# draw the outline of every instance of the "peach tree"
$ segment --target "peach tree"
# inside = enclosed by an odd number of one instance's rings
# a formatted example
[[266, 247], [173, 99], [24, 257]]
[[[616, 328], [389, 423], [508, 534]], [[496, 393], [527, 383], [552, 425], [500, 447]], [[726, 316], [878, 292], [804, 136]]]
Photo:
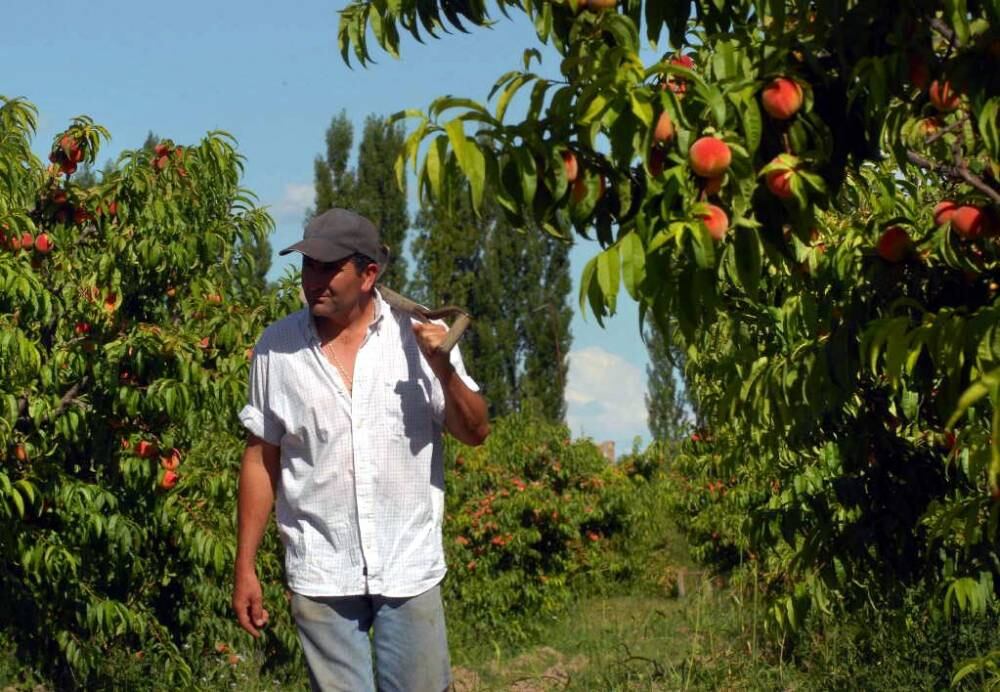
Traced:
[[[899, 589], [922, 580], [938, 591], [944, 611], [983, 612], [998, 596], [1000, 493], [1000, 309], [998, 305], [1000, 14], [996, 3], [967, 0], [896, 2], [821, 0], [495, 0], [356, 0], [341, 11], [339, 41], [344, 59], [369, 63], [375, 46], [397, 57], [403, 32], [421, 40], [453, 29], [472, 30], [495, 21], [490, 12], [524, 15], [557, 62], [547, 67], [538, 49], [525, 50], [523, 63], [497, 79], [485, 104], [459, 96], [441, 96], [424, 111], [401, 113], [415, 123], [396, 172], [412, 164], [422, 201], [446, 203], [458, 180], [467, 180], [476, 208], [489, 193], [515, 224], [567, 238], [577, 235], [596, 241], [596, 254], [583, 271], [580, 298], [599, 320], [615, 310], [621, 287], [639, 303], [642, 320], [653, 320], [687, 349], [689, 390], [708, 425], [711, 448], [695, 452], [693, 462], [720, 496], [719, 482], [738, 486], [723, 503], [707, 503], [695, 516], [724, 516], [729, 505], [741, 552], [753, 551], [774, 578], [773, 623], [783, 630], [795, 629], [808, 614], [892, 602]], [[670, 43], [648, 59], [642, 45], [662, 46]]]
[[[94, 162], [108, 131], [82, 116], [52, 142], [48, 163], [38, 159], [30, 149], [38, 115], [30, 102], [0, 99], [0, 371], [0, 595], [3, 627], [25, 664], [39, 666], [59, 685], [111, 682], [124, 667], [146, 671], [172, 685], [189, 686], [194, 675], [227, 675], [244, 661], [287, 660], [295, 652], [294, 632], [281, 614], [269, 641], [254, 650], [238, 634], [228, 608], [233, 548], [236, 480], [243, 435], [235, 416], [244, 401], [250, 351], [264, 324], [295, 305], [295, 291], [266, 292], [254, 279], [252, 246], [265, 238], [273, 223], [240, 183], [242, 160], [230, 136], [217, 131], [191, 147], [164, 140], [152, 150], [126, 151], [94, 188], [74, 185], [76, 167]], [[273, 550], [265, 567], [273, 601], [281, 601], [279, 554]]]

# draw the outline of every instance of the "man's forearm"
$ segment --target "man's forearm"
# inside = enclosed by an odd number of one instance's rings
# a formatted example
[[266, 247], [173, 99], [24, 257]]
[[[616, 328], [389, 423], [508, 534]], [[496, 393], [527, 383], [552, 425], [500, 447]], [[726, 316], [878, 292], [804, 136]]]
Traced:
[[247, 445], [242, 458], [239, 483], [238, 500], [238, 534], [236, 564], [236, 569], [255, 569], [256, 552], [261, 541], [273, 508], [278, 479], [279, 449], [256, 439]]
[[445, 398], [445, 425], [447, 430], [461, 442], [474, 446], [482, 444], [489, 434], [488, 409], [484, 398], [478, 393], [468, 388], [449, 363], [447, 366], [437, 366], [435, 371], [442, 385]]

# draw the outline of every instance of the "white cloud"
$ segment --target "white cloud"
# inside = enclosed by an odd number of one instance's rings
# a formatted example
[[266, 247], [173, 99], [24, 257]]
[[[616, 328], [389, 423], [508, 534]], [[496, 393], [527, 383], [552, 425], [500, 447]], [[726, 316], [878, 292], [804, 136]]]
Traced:
[[574, 436], [583, 435], [591, 437], [596, 441], [615, 440], [618, 454], [629, 451], [633, 437], [639, 435], [649, 440], [645, 404], [646, 382], [645, 374], [640, 368], [617, 355], [595, 346], [570, 351], [568, 380], [566, 385], [567, 421]]
[[311, 183], [290, 183], [285, 185], [283, 196], [270, 207], [270, 212], [277, 223], [288, 222], [301, 223], [304, 219], [305, 213], [308, 208], [312, 207], [315, 201], [315, 189]]

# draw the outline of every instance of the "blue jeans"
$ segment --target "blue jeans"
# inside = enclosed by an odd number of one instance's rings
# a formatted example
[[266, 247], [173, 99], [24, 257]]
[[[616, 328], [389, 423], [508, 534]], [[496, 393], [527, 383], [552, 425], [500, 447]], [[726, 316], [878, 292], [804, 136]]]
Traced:
[[[311, 686], [314, 691], [343, 690], [349, 692], [375, 691], [398, 692], [443, 692], [451, 683], [450, 667], [440, 586], [436, 585], [422, 594], [407, 598], [386, 598], [375, 595], [340, 597], [308, 597], [293, 593], [291, 606], [308, 667]], [[376, 660], [373, 666], [372, 648]]]

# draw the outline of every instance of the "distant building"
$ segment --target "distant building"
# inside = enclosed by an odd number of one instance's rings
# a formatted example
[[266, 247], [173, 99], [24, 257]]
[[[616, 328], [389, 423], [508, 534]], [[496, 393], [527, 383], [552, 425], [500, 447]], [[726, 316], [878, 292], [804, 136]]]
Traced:
[[615, 445], [614, 441], [606, 441], [596, 444], [599, 450], [609, 463], [615, 463]]

